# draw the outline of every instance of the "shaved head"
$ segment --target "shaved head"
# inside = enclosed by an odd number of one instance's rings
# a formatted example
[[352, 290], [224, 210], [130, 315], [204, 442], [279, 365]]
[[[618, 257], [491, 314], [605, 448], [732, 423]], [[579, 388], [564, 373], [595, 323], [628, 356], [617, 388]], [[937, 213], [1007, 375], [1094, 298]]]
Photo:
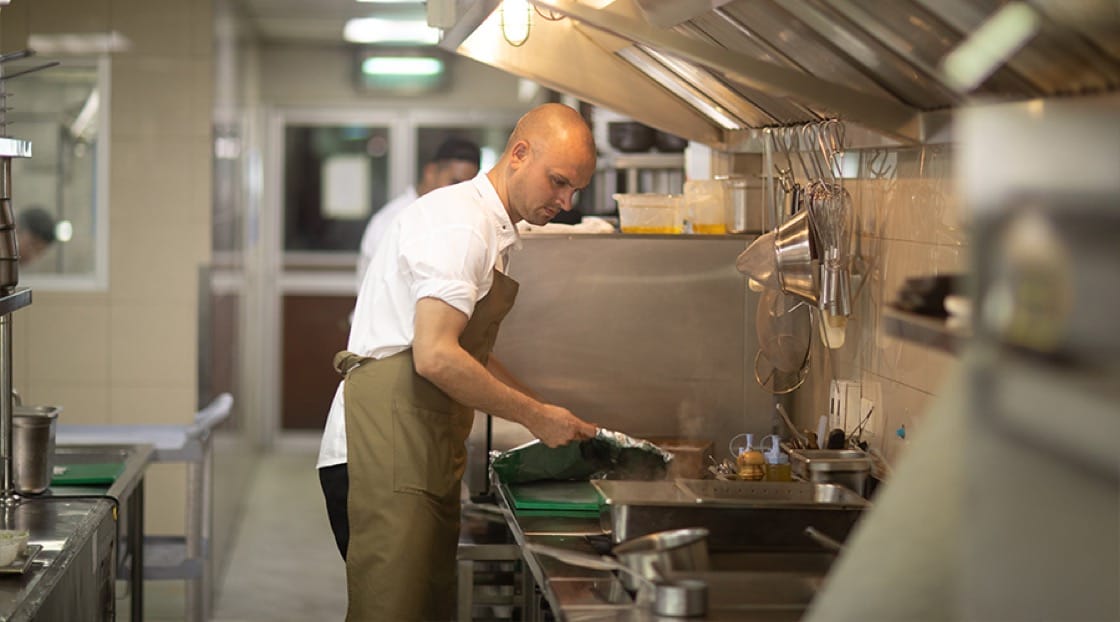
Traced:
[[527, 140], [532, 144], [547, 148], [556, 145], [563, 144], [563, 148], [579, 148], [592, 157], [595, 156], [594, 140], [589, 125], [575, 109], [562, 104], [550, 103], [536, 107], [521, 117], [511, 135], [506, 147], [507, 152], [520, 140]]
[[580, 114], [571, 107], [561, 104], [549, 103], [536, 107], [521, 117], [510, 137], [502, 156], [488, 175], [514, 223], [522, 220], [539, 225], [547, 223], [561, 211], [571, 211], [574, 193], [590, 184], [595, 169], [596, 149], [590, 127]]

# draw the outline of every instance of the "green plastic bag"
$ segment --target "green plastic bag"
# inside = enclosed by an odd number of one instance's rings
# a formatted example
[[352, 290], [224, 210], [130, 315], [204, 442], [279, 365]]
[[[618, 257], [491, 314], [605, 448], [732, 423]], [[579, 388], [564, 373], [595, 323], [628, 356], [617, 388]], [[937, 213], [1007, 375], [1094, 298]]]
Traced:
[[518, 484], [544, 480], [563, 480], [616, 479], [645, 480], [664, 479], [672, 454], [647, 441], [632, 438], [622, 433], [600, 429], [594, 438], [552, 448], [537, 440], [503, 452], [493, 452], [491, 468], [503, 483]]

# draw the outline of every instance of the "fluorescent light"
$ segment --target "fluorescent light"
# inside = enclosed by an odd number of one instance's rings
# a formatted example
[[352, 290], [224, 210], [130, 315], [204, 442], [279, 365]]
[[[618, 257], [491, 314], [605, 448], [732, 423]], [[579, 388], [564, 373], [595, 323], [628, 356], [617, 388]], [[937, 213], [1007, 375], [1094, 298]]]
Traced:
[[440, 30], [428, 26], [425, 20], [395, 20], [380, 18], [356, 18], [346, 21], [343, 36], [346, 41], [356, 43], [406, 43], [426, 45], [433, 45], [438, 43], [440, 39]]
[[426, 0], [356, 0], [357, 2], [362, 3], [392, 4], [421, 4]]
[[386, 56], [372, 56], [362, 60], [362, 72], [369, 75], [420, 76], [434, 76], [443, 73], [443, 61], [437, 58], [430, 57]]
[[944, 58], [942, 68], [947, 82], [959, 91], [968, 92], [976, 88], [1011, 57], [1041, 29], [1041, 19], [1032, 7], [1022, 2], [1012, 2], [1002, 7]]

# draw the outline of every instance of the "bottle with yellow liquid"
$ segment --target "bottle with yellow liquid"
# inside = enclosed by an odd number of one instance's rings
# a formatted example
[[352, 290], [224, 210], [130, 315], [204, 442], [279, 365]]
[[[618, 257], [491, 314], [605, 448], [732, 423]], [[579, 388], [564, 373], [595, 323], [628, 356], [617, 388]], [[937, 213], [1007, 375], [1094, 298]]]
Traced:
[[765, 465], [765, 481], [792, 481], [792, 477], [791, 466], [789, 460], [789, 456], [781, 451], [780, 442], [781, 438], [777, 435], [769, 435], [763, 439], [761, 447], [764, 451]]
[[762, 453], [758, 449], [753, 446], [753, 434], [746, 434], [746, 445], [738, 455], [736, 461], [738, 470], [737, 475], [740, 480], [759, 481], [765, 479], [765, 459]]

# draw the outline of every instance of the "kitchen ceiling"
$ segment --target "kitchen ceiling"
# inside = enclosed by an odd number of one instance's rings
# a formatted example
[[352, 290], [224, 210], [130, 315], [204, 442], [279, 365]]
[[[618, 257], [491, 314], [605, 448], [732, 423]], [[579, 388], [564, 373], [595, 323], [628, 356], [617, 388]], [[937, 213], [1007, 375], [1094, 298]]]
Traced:
[[247, 18], [263, 41], [271, 43], [294, 43], [336, 45], [343, 43], [342, 34], [344, 24], [348, 19], [360, 17], [381, 17], [426, 19], [425, 2], [359, 2], [355, 0], [233, 0]]

